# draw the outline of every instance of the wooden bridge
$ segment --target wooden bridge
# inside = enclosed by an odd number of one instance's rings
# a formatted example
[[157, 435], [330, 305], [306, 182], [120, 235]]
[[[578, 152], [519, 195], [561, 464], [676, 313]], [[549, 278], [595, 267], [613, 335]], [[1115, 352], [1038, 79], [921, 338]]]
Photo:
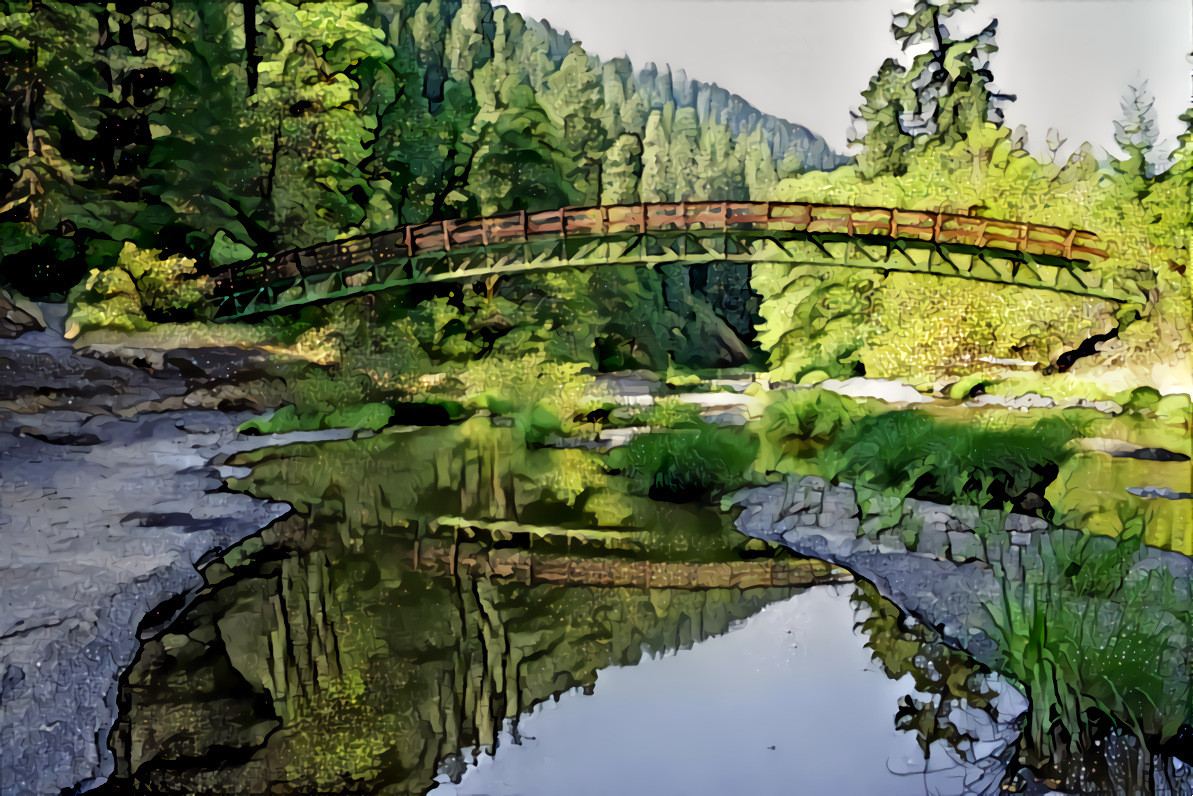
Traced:
[[1107, 255], [1094, 234], [1084, 231], [950, 213], [875, 207], [773, 202], [682, 202], [574, 208], [412, 225], [390, 232], [338, 241], [238, 264], [212, 274], [220, 319], [265, 315], [289, 308], [405, 285], [451, 281], [469, 281], [539, 270], [617, 265], [655, 266], [668, 263], [769, 262], [915, 273], [1017, 285], [1121, 302], [1133, 299], [1106, 286], [1091, 265]]

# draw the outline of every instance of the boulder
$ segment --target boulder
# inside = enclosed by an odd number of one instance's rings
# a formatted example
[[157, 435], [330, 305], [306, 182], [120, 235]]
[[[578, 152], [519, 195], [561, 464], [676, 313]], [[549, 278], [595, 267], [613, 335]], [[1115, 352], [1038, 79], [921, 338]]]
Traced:
[[35, 305], [16, 298], [0, 287], [0, 339], [12, 339], [30, 331], [42, 331], [45, 326]]

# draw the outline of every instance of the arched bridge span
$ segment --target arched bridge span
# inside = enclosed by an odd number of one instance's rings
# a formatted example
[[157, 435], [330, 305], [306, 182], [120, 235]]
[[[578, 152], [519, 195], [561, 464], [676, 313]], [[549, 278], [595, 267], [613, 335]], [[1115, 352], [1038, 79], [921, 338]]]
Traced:
[[1037, 288], [1120, 302], [1134, 299], [1103, 285], [1093, 263], [1107, 256], [1096, 235], [1085, 231], [951, 213], [862, 206], [775, 202], [710, 202], [639, 204], [575, 208], [411, 225], [389, 232], [332, 242], [238, 264], [212, 274], [219, 318], [242, 318], [404, 285], [450, 281], [467, 281], [540, 270], [618, 265], [655, 266], [668, 263], [773, 262], [928, 274]]

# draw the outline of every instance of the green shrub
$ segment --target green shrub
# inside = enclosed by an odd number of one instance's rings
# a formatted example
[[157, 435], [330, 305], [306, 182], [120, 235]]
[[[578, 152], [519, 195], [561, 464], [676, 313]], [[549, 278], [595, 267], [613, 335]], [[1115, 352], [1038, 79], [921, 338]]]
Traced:
[[72, 338], [83, 332], [99, 329], [112, 329], [125, 332], [142, 331], [150, 328], [154, 325], [147, 319], [136, 286], [128, 272], [121, 268], [115, 268], [106, 271], [92, 270], [86, 279], [70, 291], [68, 298], [70, 312], [67, 323], [66, 336]]
[[135, 283], [147, 315], [153, 320], [166, 321], [189, 320], [197, 314], [202, 315], [206, 308], [204, 303], [212, 292], [208, 279], [197, 275], [194, 260], [180, 256], [162, 257], [160, 250], [140, 249], [132, 242], [126, 242], [118, 258], [119, 266], [129, 274]]
[[869, 412], [863, 403], [827, 390], [814, 388], [771, 392], [770, 402], [763, 412], [762, 423], [768, 436], [781, 440], [797, 437], [803, 439], [828, 439]]
[[630, 444], [609, 453], [609, 462], [612, 467], [630, 480], [633, 489], [657, 499], [686, 501], [739, 487], [747, 483], [758, 449], [758, 443], [752, 436], [739, 432], [708, 425], [701, 429], [642, 434], [635, 437]]
[[1047, 508], [1042, 495], [1072, 453], [1068, 445], [1079, 433], [1072, 423], [1061, 417], [1048, 417], [1035, 421], [943, 420], [917, 410], [886, 413], [861, 419], [837, 438], [824, 455], [826, 474], [900, 498], [910, 496], [943, 503], [960, 503], [1001, 510], [1007, 503], [1020, 510], [1037, 510]]
[[667, 396], [657, 399], [655, 403], [647, 407], [620, 407], [610, 412], [608, 425], [613, 427], [634, 426], [647, 426], [653, 428], [698, 428], [703, 426], [704, 422], [701, 418], [702, 409], [700, 405], [682, 401], [674, 397]]

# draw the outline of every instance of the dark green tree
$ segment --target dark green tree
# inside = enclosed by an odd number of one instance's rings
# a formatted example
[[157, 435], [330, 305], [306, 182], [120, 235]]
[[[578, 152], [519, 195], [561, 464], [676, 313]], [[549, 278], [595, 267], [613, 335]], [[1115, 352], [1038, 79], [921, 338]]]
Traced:
[[912, 138], [903, 129], [902, 118], [911, 96], [906, 69], [894, 59], [886, 59], [861, 95], [864, 101], [858, 110], [852, 114], [855, 124], [850, 144], [862, 148], [857, 156], [858, 166], [865, 177], [872, 178], [880, 174], [900, 175], [905, 172], [907, 159], [912, 147]]
[[945, 23], [952, 15], [974, 8], [979, 0], [916, 0], [912, 10], [894, 15], [892, 33], [904, 50], [926, 43], [928, 50], [914, 57], [906, 78], [914, 99], [902, 124], [904, 131], [929, 143], [953, 144], [963, 139], [975, 124], [987, 122], [998, 124], [1002, 121], [999, 103], [1014, 96], [1000, 94], [994, 88], [988, 60], [997, 49], [995, 43], [998, 21], [994, 19], [976, 34], [962, 38], [953, 37]]

